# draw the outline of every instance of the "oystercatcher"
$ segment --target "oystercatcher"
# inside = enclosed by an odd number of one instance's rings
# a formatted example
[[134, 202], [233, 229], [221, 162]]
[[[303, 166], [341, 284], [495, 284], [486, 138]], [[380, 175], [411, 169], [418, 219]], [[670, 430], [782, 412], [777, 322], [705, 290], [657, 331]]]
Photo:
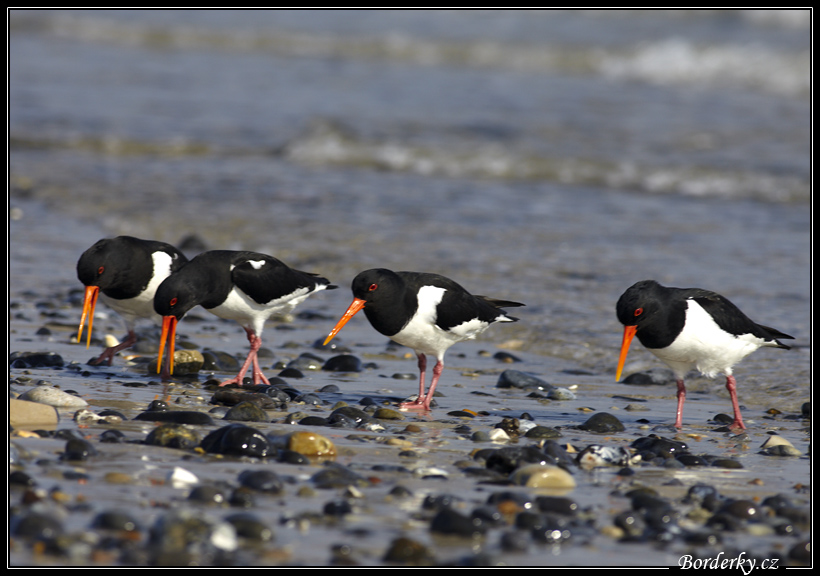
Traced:
[[78, 279], [86, 286], [82, 314], [77, 338], [80, 342], [84, 326], [88, 318], [88, 336], [87, 347], [90, 346], [94, 312], [97, 300], [101, 294], [104, 303], [120, 315], [126, 322], [127, 336], [121, 344], [105, 349], [101, 355], [89, 363], [94, 365], [107, 361], [108, 365], [112, 364], [113, 356], [118, 352], [134, 345], [137, 339], [134, 328], [137, 318], [151, 319], [159, 325], [161, 318], [154, 312], [153, 301], [155, 291], [163, 280], [186, 263], [187, 259], [181, 251], [167, 243], [151, 240], [145, 240], [128, 236], [120, 236], [113, 238], [100, 240], [82, 254], [77, 264]]
[[616, 382], [620, 377], [631, 341], [635, 334], [644, 346], [673, 370], [677, 380], [677, 398], [676, 427], [681, 428], [682, 412], [686, 394], [684, 377], [690, 369], [695, 368], [707, 377], [713, 377], [719, 372], [726, 374], [726, 387], [733, 402], [734, 420], [730, 428], [745, 429], [737, 398], [733, 366], [760, 347], [791, 348], [779, 342], [778, 338], [789, 339], [793, 337], [772, 328], [755, 323], [725, 297], [710, 291], [694, 288], [685, 289], [665, 287], [653, 280], [645, 280], [632, 285], [619, 299], [616, 306], [617, 318], [625, 326], [616, 375]]
[[[510, 322], [518, 319], [509, 316], [500, 308], [525, 306], [521, 303], [495, 299], [471, 294], [451, 279], [433, 273], [395, 272], [385, 269], [370, 269], [357, 274], [352, 284], [354, 300], [323, 343], [328, 343], [357, 312], [363, 308], [366, 316], [376, 330], [398, 343], [412, 348], [417, 356], [420, 375], [418, 397], [415, 401], [402, 403], [399, 407], [407, 409], [430, 410], [433, 395], [443, 368], [443, 359], [447, 349], [458, 342], [474, 338], [496, 322]], [[437, 360], [429, 389], [425, 395], [426, 353], [435, 356]]]
[[[176, 324], [194, 306], [199, 305], [220, 318], [236, 321], [245, 329], [251, 349], [238, 375], [220, 385], [236, 384], [241, 386], [244, 375], [252, 365], [253, 384], [269, 383], [259, 367], [257, 354], [262, 342], [261, 338], [265, 322], [273, 313], [287, 313], [316, 291], [337, 288], [318, 275], [293, 269], [272, 256], [250, 251], [215, 250], [200, 253], [158, 287], [154, 302], [154, 310], [164, 318], [158, 361], [158, 371], [167, 337], [169, 344], [169, 356], [173, 359]], [[174, 368], [171, 360], [171, 374]]]

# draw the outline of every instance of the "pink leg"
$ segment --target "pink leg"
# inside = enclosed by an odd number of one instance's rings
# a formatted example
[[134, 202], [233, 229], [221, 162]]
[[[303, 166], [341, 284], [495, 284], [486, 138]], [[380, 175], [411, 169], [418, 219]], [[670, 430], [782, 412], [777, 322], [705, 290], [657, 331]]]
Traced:
[[677, 386], [677, 401], [676, 420], [675, 427], [679, 429], [682, 427], [682, 417], [683, 407], [685, 402], [686, 392], [685, 385], [683, 379], [676, 380]]
[[732, 403], [734, 414], [734, 420], [730, 427], [732, 429], [745, 429], [737, 397], [736, 388], [736, 381], [733, 375], [727, 375], [726, 388], [729, 392]]
[[235, 384], [242, 386], [243, 377], [250, 367], [253, 366], [252, 377], [255, 386], [261, 381], [268, 385], [269, 382], [260, 369], [257, 358], [257, 353], [261, 345], [261, 340], [252, 330], [245, 328], [250, 346], [250, 350], [237, 376], [233, 378], [220, 383], [220, 386], [225, 386], [231, 384]]
[[131, 347], [136, 343], [137, 339], [135, 332], [133, 330], [129, 330], [126, 339], [121, 343], [115, 346], [107, 348], [100, 356], [90, 362], [93, 365], [99, 365], [106, 361], [108, 366], [112, 366], [113, 357], [120, 351]]
[[433, 369], [433, 375], [430, 386], [424, 399], [424, 409], [430, 410], [430, 405], [433, 399], [434, 392], [437, 385], [440, 377], [443, 370], [443, 361], [439, 360], [436, 364]]
[[414, 401], [403, 403], [399, 405], [400, 408], [409, 409], [425, 409], [429, 410], [429, 405], [425, 408], [424, 404], [425, 392], [426, 357], [424, 354], [417, 354], [418, 362], [418, 367], [420, 375], [419, 380], [419, 393], [418, 398]]

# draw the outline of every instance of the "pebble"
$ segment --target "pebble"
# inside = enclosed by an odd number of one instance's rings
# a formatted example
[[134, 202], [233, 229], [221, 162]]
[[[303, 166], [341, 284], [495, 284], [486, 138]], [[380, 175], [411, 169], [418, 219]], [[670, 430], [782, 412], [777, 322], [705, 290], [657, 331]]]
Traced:
[[572, 475], [562, 468], [556, 466], [541, 464], [532, 464], [521, 467], [515, 470], [510, 477], [511, 482], [516, 485], [525, 486], [532, 488], [547, 488], [561, 490], [573, 490], [576, 486], [576, 482]]
[[263, 458], [275, 456], [276, 452], [275, 448], [263, 433], [251, 427], [238, 423], [233, 423], [213, 431], [203, 438], [200, 447], [206, 452], [227, 455]]
[[551, 391], [556, 387], [537, 377], [518, 370], [509, 369], [503, 371], [499, 377], [496, 386], [499, 388], [515, 388], [525, 390]]
[[37, 386], [24, 392], [18, 396], [18, 400], [22, 400], [32, 402], [36, 402], [59, 408], [79, 408], [87, 406], [88, 402], [82, 398], [73, 394], [68, 393], [58, 388], [50, 386]]
[[43, 427], [55, 426], [60, 420], [59, 413], [56, 407], [34, 401], [28, 401], [17, 398], [9, 398], [9, 425], [13, 428], [36, 427], [34, 426]]
[[292, 433], [288, 436], [287, 445], [288, 449], [310, 458], [335, 458], [337, 454], [335, 445], [330, 440], [323, 436], [312, 432], [304, 432], [301, 431]]
[[161, 424], [153, 429], [146, 437], [144, 441], [146, 445], [160, 446], [186, 450], [192, 449], [199, 445], [201, 441], [201, 437], [197, 431], [190, 427], [179, 423], [172, 422]]
[[617, 417], [605, 412], [597, 412], [591, 416], [583, 423], [578, 426], [581, 430], [597, 433], [607, 433], [620, 432], [625, 430], [624, 426]]
[[260, 407], [257, 403], [249, 401], [243, 401], [230, 408], [224, 416], [224, 420], [251, 422], [268, 422], [270, 419], [266, 411]]
[[793, 446], [793, 444], [783, 437], [778, 435], [770, 435], [761, 446], [762, 452], [769, 455], [778, 456], [801, 456], [802, 452]]

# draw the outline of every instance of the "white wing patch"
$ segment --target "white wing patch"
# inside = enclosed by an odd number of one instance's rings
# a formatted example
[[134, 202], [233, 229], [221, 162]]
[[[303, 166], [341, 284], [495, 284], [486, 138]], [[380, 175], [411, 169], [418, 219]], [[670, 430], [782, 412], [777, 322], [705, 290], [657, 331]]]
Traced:
[[444, 331], [435, 324], [437, 317], [437, 308], [447, 289], [431, 286], [425, 286], [418, 291], [418, 308], [415, 314], [403, 329], [393, 336], [393, 340], [411, 348], [417, 352], [434, 355], [440, 360], [443, 356], [445, 351], [454, 344], [461, 341], [474, 338], [488, 327], [488, 323], [475, 319], [454, 327], [448, 331]]

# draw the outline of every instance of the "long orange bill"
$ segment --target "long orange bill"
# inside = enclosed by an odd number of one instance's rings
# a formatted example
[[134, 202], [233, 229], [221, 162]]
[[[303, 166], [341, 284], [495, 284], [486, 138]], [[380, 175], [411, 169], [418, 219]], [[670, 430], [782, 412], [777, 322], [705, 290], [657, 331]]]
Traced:
[[627, 356], [630, 344], [635, 335], [638, 326], [632, 325], [634, 326], [626, 326], [624, 329], [623, 338], [621, 347], [619, 360], [616, 373], [616, 382], [620, 380], [620, 376]]
[[85, 290], [83, 309], [78, 332], [77, 341], [81, 342], [82, 333], [87, 318], [88, 320], [87, 348], [89, 347], [91, 338], [94, 312], [97, 300], [100, 290], [98, 286], [87, 286]]
[[164, 348], [165, 348], [166, 338], [168, 341], [169, 351], [169, 373], [173, 374], [175, 336], [175, 332], [177, 323], [177, 318], [174, 316], [164, 316], [163, 321], [158, 354], [157, 373], [160, 373]]
[[363, 299], [355, 298], [351, 304], [322, 344], [327, 345], [332, 339], [354, 315], [362, 309], [366, 303]]

